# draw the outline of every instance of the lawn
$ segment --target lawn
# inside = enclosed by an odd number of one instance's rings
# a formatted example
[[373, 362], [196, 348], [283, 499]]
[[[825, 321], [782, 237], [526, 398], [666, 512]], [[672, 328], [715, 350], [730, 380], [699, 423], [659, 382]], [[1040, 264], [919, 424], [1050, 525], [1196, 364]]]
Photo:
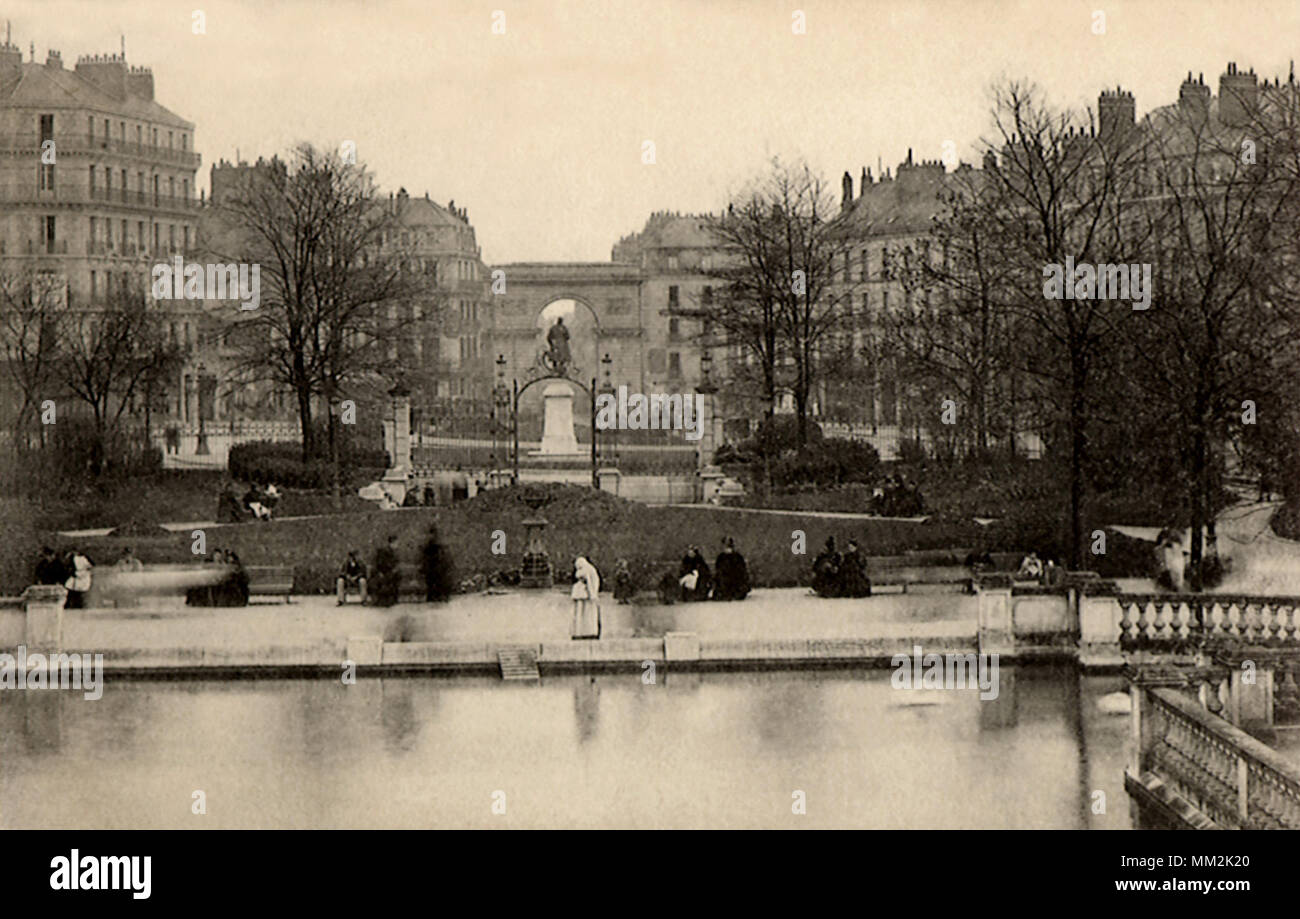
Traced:
[[[308, 520], [284, 520], [219, 527], [206, 534], [208, 552], [216, 548], [234, 549], [246, 565], [286, 565], [295, 568], [296, 589], [303, 593], [327, 592], [349, 547], [361, 550], [368, 562], [390, 533], [396, 535], [402, 561], [415, 565], [429, 525], [436, 522], [455, 563], [459, 580], [519, 568], [525, 541], [524, 520], [534, 514], [524, 497], [544, 493], [548, 502], [539, 512], [547, 519], [546, 544], [555, 569], [564, 576], [578, 553], [587, 553], [608, 579], [623, 556], [647, 588], [666, 570], [674, 569], [689, 544], [698, 544], [712, 563], [724, 537], [731, 536], [748, 561], [755, 586], [788, 586], [808, 582], [810, 563], [828, 535], [842, 542], [855, 537], [869, 555], [898, 554], [905, 550], [972, 545], [977, 533], [974, 524], [927, 524], [891, 521], [834, 521], [797, 514], [786, 516], [712, 510], [705, 507], [649, 507], [579, 486], [547, 485], [495, 490], [448, 508], [368, 511]], [[79, 543], [97, 564], [112, 563], [129, 544], [145, 562], [180, 562], [193, 560], [190, 534], [83, 539]], [[3, 593], [15, 594], [25, 587], [39, 539], [50, 538], [26, 524], [14, 528], [4, 560]], [[803, 555], [794, 553], [794, 530], [802, 530], [806, 537]], [[505, 534], [504, 554], [493, 553], [496, 531]]]

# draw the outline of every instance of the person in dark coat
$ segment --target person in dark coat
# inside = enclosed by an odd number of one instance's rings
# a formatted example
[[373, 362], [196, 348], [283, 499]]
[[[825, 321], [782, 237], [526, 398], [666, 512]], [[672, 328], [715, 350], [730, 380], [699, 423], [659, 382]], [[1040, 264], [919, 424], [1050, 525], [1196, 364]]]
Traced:
[[834, 536], [829, 536], [826, 541], [824, 548], [814, 560], [813, 569], [812, 588], [820, 597], [837, 597], [840, 584], [840, 569], [842, 558], [837, 550]]
[[840, 596], [857, 598], [871, 596], [870, 582], [866, 572], [866, 560], [860, 552], [856, 540], [850, 539], [848, 546], [841, 559], [839, 592]]
[[440, 543], [436, 525], [431, 525], [423, 547], [422, 566], [426, 589], [426, 602], [446, 602], [454, 590], [452, 567], [450, 556], [445, 547]]
[[634, 595], [635, 591], [632, 575], [626, 558], [619, 558], [614, 578], [614, 590], [613, 594], [616, 601], [621, 604], [628, 604]]
[[35, 568], [35, 583], [42, 585], [63, 585], [69, 575], [67, 569], [51, 547], [42, 546]]
[[226, 561], [229, 571], [226, 577], [219, 586], [219, 594], [218, 605], [232, 607], [247, 606], [250, 594], [248, 575], [237, 554], [232, 549], [226, 552]]
[[375, 588], [373, 592], [377, 606], [391, 606], [397, 603], [400, 590], [400, 574], [395, 535], [389, 535], [387, 544], [377, 549], [373, 567]]
[[734, 540], [728, 537], [723, 540], [723, 547], [716, 559], [714, 572], [715, 576], [713, 599], [724, 601], [743, 600], [748, 594], [750, 587], [746, 563], [742, 554], [736, 550]]

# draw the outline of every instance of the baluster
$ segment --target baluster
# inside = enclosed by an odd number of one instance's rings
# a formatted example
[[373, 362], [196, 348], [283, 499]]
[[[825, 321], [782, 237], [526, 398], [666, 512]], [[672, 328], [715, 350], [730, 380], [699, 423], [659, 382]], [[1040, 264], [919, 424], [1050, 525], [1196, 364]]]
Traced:
[[1227, 613], [1227, 636], [1236, 639], [1240, 639], [1242, 635], [1241, 625], [1242, 619], [1241, 612], [1236, 601], [1229, 602]]

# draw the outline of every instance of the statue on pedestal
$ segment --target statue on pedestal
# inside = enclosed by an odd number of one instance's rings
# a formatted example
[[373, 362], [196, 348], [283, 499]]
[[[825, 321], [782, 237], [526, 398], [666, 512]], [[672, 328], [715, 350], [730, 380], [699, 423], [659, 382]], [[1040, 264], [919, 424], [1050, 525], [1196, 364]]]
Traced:
[[564, 326], [563, 317], [557, 317], [555, 324], [550, 328], [547, 334], [547, 349], [541, 356], [541, 362], [545, 368], [559, 376], [565, 376], [572, 359], [570, 344], [570, 334], [568, 328]]

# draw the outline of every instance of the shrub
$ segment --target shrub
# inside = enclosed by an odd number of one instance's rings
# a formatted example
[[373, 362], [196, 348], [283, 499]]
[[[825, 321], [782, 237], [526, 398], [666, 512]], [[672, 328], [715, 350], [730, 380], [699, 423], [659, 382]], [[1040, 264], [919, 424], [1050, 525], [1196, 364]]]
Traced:
[[[229, 455], [229, 470], [232, 478], [264, 484], [272, 483], [296, 488], [313, 489], [330, 487], [333, 483], [333, 462], [327, 454], [328, 444], [321, 445], [321, 453], [304, 463], [301, 458], [301, 446], [295, 443], [259, 441], [233, 446]], [[340, 472], [345, 484], [359, 478], [372, 477], [375, 470], [387, 468], [387, 453], [371, 448], [345, 447], [340, 443]]]

